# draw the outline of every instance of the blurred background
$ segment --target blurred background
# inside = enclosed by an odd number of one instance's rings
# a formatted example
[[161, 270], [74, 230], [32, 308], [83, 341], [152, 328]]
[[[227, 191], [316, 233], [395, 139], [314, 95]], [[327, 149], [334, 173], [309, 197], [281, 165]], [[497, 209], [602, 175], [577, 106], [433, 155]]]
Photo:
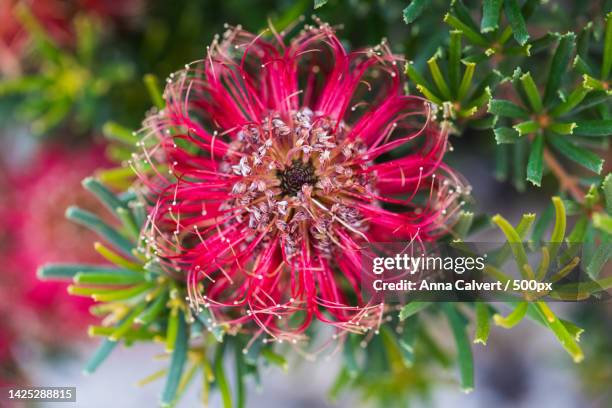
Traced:
[[[137, 382], [160, 368], [157, 345], [136, 346], [115, 352], [93, 377], [82, 376], [81, 366], [98, 341], [87, 338], [89, 302], [67, 296], [65, 285], [36, 281], [36, 269], [41, 263], [56, 261], [98, 262], [92, 247], [94, 235], [64, 220], [64, 209], [72, 203], [96, 211], [98, 204], [85, 193], [79, 182], [86, 176], [117, 161], [120, 154], [104, 142], [103, 127], [109, 120], [135, 130], [152, 104], [142, 77], [152, 73], [162, 80], [188, 62], [200, 59], [215, 34], [222, 32], [224, 23], [239, 24], [256, 33], [268, 25], [285, 26], [302, 16], [314, 15], [313, 0], [172, 0], [0, 0], [0, 385], [76, 386], [78, 407], [151, 407], [157, 404], [163, 383], [151, 383], [139, 389]], [[559, 347], [552, 334], [526, 321], [513, 331], [494, 330], [487, 347], [475, 346], [476, 391], [466, 396], [459, 391], [452, 368], [431, 374], [426, 379], [428, 392], [415, 391], [415, 406], [512, 406], [603, 407], [612, 405], [612, 310], [611, 306], [568, 306], [562, 313], [577, 318], [587, 330], [583, 338], [586, 360], [576, 367]], [[315, 14], [340, 28], [340, 36], [348, 48], [359, 48], [388, 38], [394, 52], [406, 55], [420, 67], [445, 39], [441, 26], [445, 1], [433, 1], [430, 23], [406, 25], [400, 16], [408, 1], [372, 0], [331, 0]], [[498, 182], [493, 175], [492, 137], [473, 130], [454, 140], [455, 148], [448, 161], [463, 173], [474, 189], [476, 211], [488, 214], [501, 213], [514, 222], [525, 211], [541, 212], [553, 191], [529, 189], [519, 193], [512, 184]], [[270, 369], [262, 379], [261, 393], [250, 383], [249, 407], [287, 407], [368, 406], [361, 393], [333, 395], [332, 385], [339, 366], [334, 357], [314, 362], [294, 360], [288, 373]], [[537, 20], [537, 30], [557, 29], [585, 24], [574, 19], [572, 10], [589, 2], [551, 1], [547, 7], [554, 20]], [[197, 406], [198, 390], [194, 386], [178, 406]], [[211, 400], [211, 406], [219, 406], [218, 395]], [[449, 333], [439, 330], [442, 343]]]

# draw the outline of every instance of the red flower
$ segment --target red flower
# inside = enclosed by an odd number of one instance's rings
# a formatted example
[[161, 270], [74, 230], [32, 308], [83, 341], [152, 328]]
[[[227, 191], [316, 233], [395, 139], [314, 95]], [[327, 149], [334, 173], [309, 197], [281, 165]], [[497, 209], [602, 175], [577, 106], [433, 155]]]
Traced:
[[349, 330], [362, 331], [378, 326], [384, 306], [362, 300], [360, 289], [360, 250], [366, 242], [403, 240], [432, 241], [448, 231], [449, 220], [456, 211], [462, 184], [441, 161], [447, 148], [447, 133], [433, 120], [432, 106], [427, 100], [403, 94], [402, 60], [392, 54], [385, 42], [373, 48], [348, 53], [329, 25], [321, 24], [317, 27], [307, 26], [289, 42], [274, 30], [257, 36], [236, 27], [214, 41], [204, 59], [169, 77], [165, 92], [166, 108], [145, 120], [143, 151], [132, 163], [141, 174], [150, 207], [145, 233], [146, 243], [170, 274], [186, 273], [191, 302], [209, 308], [215, 321], [237, 327], [254, 322], [274, 339], [297, 340], [315, 319]]

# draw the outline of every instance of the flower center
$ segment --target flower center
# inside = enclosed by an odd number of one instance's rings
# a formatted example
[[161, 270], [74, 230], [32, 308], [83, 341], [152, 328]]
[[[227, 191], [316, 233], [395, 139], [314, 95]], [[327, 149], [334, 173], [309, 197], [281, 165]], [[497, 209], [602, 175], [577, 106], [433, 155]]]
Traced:
[[294, 159], [291, 164], [283, 170], [277, 171], [277, 176], [280, 182], [280, 187], [284, 195], [296, 196], [301, 190], [303, 185], [309, 185], [314, 186], [317, 181], [317, 178], [315, 174], [315, 169], [310, 161], [304, 162], [299, 159]]

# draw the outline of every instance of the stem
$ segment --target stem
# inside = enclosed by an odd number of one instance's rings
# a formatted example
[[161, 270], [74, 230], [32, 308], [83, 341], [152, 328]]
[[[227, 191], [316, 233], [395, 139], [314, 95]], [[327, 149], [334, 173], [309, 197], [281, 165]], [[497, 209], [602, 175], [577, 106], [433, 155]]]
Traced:
[[585, 194], [579, 186], [577, 178], [568, 174], [565, 170], [548, 149], [544, 147], [544, 161], [558, 180], [560, 184], [560, 189], [563, 191], [567, 191], [578, 203], [582, 202]]

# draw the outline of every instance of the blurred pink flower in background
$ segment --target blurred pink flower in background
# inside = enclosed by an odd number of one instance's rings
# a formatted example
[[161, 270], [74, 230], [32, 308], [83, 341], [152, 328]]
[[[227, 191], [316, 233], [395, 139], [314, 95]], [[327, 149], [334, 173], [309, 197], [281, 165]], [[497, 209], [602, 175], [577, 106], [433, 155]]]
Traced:
[[0, 239], [0, 263], [2, 270], [0, 277], [0, 319], [7, 330], [0, 330], [0, 340], [3, 352], [0, 356], [3, 362], [7, 360], [12, 340], [30, 342], [50, 347], [63, 347], [68, 339], [81, 339], [84, 326], [90, 322], [88, 311], [90, 300], [71, 296], [66, 291], [66, 284], [39, 281], [36, 276], [36, 267], [47, 262], [62, 261], [85, 263], [101, 261], [92, 247], [97, 236], [89, 231], [65, 220], [63, 213], [69, 205], [74, 204], [96, 211], [102, 211], [99, 204], [81, 186], [81, 180], [106, 163], [103, 150], [99, 147], [82, 147], [71, 149], [57, 145], [43, 145], [27, 162], [24, 168], [9, 168], [3, 172], [0, 218], [3, 227]]
[[31, 30], [23, 24], [23, 19], [19, 15], [21, 8], [29, 11], [45, 34], [60, 46], [70, 46], [74, 40], [73, 19], [76, 14], [83, 13], [99, 19], [106, 23], [111, 22], [118, 23], [124, 19], [137, 17], [142, 12], [144, 0], [124, 0], [118, 1], [106, 0], [3, 0], [0, 3], [0, 74], [7, 76], [14, 76], [20, 74], [22, 70], [22, 60], [32, 35]]

